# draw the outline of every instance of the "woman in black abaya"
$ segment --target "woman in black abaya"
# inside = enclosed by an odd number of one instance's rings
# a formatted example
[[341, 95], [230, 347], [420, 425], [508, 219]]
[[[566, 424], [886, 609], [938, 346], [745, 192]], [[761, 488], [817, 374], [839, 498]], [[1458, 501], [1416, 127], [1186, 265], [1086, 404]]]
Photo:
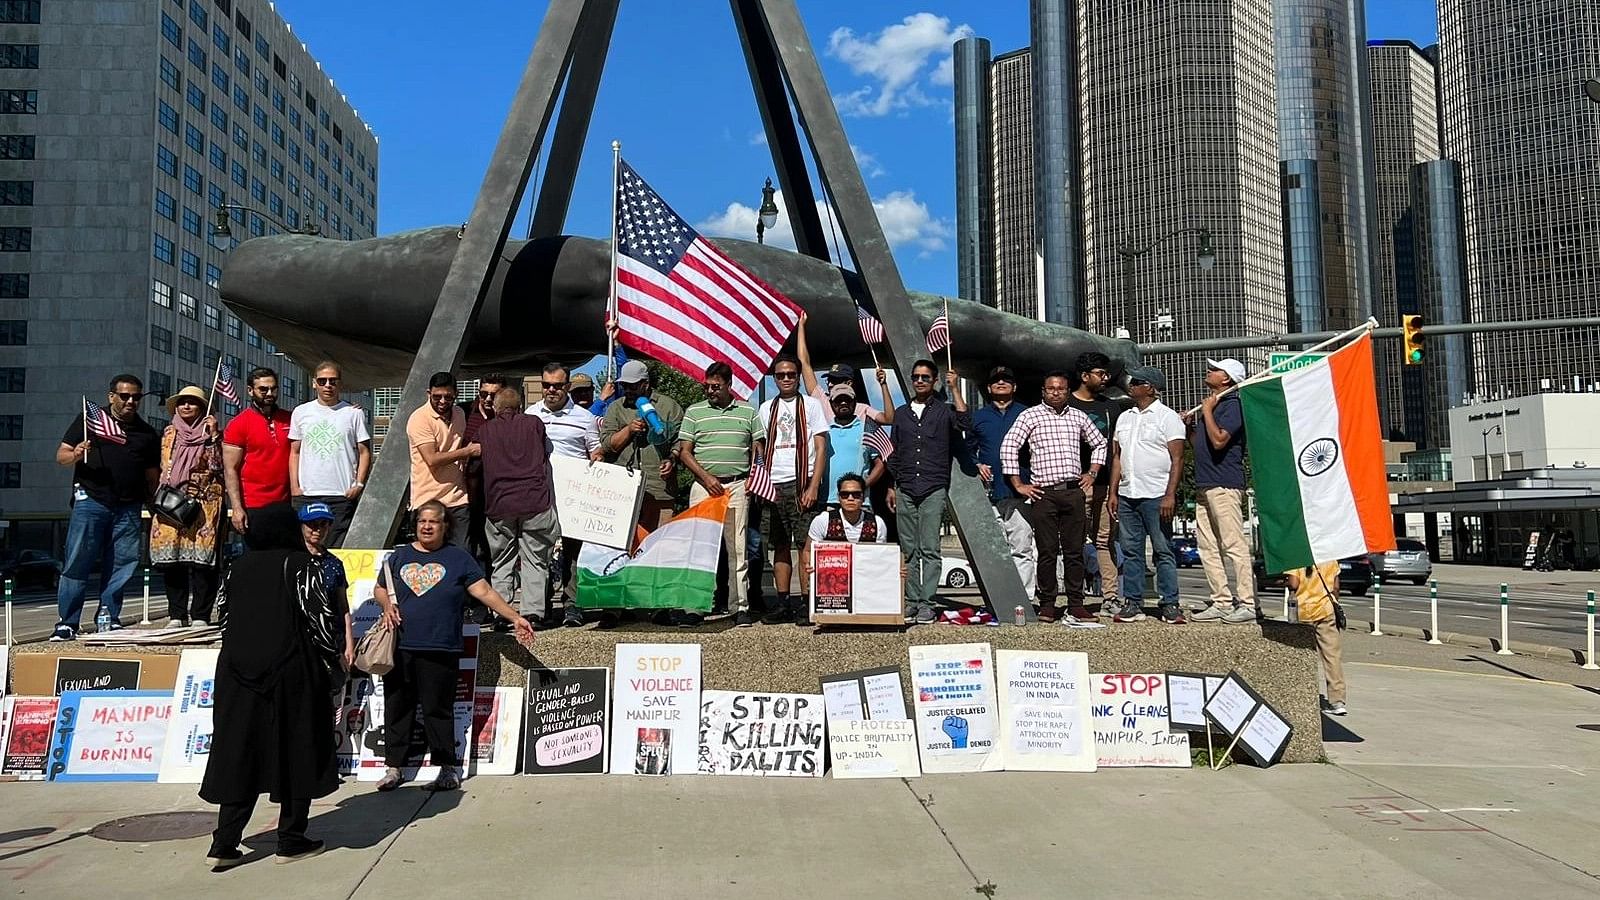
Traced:
[[219, 871], [242, 861], [239, 845], [260, 793], [280, 805], [276, 860], [282, 864], [320, 854], [324, 842], [305, 837], [311, 801], [334, 791], [339, 783], [332, 715], [327, 698], [343, 677], [343, 627], [323, 586], [321, 569], [305, 549], [294, 511], [287, 504], [251, 524], [255, 548], [234, 561], [218, 596], [224, 628], [216, 674], [213, 741], [199, 797], [221, 807], [206, 862]]

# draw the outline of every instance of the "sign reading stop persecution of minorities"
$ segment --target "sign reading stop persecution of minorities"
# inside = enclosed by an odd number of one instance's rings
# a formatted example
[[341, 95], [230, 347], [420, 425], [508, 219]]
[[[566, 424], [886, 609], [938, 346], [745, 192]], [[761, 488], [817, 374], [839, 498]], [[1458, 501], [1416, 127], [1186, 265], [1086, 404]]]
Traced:
[[1168, 727], [1169, 710], [1164, 675], [1116, 673], [1090, 675], [1093, 724], [1098, 765], [1102, 767], [1190, 767], [1191, 761], [1188, 734], [1171, 732]]
[[912, 690], [922, 769], [926, 773], [953, 773], [1002, 770], [1002, 761], [999, 749], [995, 680], [989, 643], [912, 646], [909, 650]]
[[659, 775], [694, 774], [698, 769], [701, 684], [701, 646], [693, 643], [664, 644], [617, 644], [609, 770], [614, 774]]
[[825, 766], [824, 702], [821, 694], [758, 693], [706, 690], [701, 693], [700, 749], [698, 767], [699, 774], [808, 777], [821, 777]]
[[551, 459], [556, 507], [563, 537], [627, 551], [631, 550], [642, 497], [642, 473], [623, 466], [554, 455]]
[[47, 765], [47, 776], [49, 781], [155, 781], [159, 774], [173, 702], [171, 691], [73, 691], [62, 695]]
[[1027, 771], [1095, 772], [1097, 759], [1091, 724], [1090, 685], [1087, 656], [1079, 652], [1004, 650], [996, 651], [1000, 702], [1002, 759], [1005, 769]]

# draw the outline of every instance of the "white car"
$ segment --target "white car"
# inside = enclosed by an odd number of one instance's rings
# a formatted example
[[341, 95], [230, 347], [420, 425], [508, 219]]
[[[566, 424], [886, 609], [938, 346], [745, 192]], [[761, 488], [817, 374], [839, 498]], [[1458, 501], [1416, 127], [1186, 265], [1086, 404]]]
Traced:
[[975, 578], [973, 570], [969, 562], [963, 558], [943, 556], [940, 586], [952, 588], [964, 588], [975, 584]]

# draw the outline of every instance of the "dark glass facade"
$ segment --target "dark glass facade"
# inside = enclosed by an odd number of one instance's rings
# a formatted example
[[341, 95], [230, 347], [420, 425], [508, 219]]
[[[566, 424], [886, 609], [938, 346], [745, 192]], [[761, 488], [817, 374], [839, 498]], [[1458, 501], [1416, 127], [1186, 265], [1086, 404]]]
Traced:
[[1074, 4], [1066, 0], [1032, 0], [1030, 7], [1030, 31], [1035, 133], [1034, 158], [1037, 237], [1043, 257], [1044, 319], [1071, 326], [1082, 326], [1079, 186], [1081, 181], [1077, 108], [1078, 40], [1075, 28]]
[[1007, 312], [1040, 320], [1046, 318], [1040, 301], [1037, 242], [1035, 231], [1035, 198], [1031, 53], [1027, 48], [994, 57], [990, 69], [992, 127], [991, 132], [993, 203], [993, 305]]
[[956, 197], [957, 204], [956, 231], [958, 266], [958, 289], [961, 297], [990, 306], [995, 304], [993, 293], [993, 160], [990, 124], [992, 120], [990, 73], [991, 48], [988, 39], [969, 37], [956, 42], [954, 50]]
[[1288, 326], [1295, 331], [1322, 331], [1325, 326], [1325, 292], [1323, 286], [1323, 253], [1321, 204], [1317, 161], [1310, 159], [1296, 159], [1280, 163], [1280, 180], [1284, 229], [1285, 287], [1288, 304]]
[[1428, 446], [1449, 445], [1449, 407], [1463, 405], [1473, 389], [1473, 364], [1467, 335], [1426, 335], [1427, 324], [1459, 324], [1469, 321], [1467, 270], [1460, 165], [1451, 160], [1434, 160], [1411, 167], [1410, 187], [1413, 200], [1416, 294], [1424, 320], [1426, 363], [1419, 368], [1426, 384], [1426, 424], [1424, 436]]

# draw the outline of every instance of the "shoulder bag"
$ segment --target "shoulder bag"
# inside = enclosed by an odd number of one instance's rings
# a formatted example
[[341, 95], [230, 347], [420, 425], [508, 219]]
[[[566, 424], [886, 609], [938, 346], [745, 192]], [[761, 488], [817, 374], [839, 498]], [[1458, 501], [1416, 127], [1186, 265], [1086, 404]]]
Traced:
[[[394, 669], [397, 634], [381, 616], [369, 629], [357, 643], [352, 666], [374, 676], [381, 676]], [[383, 569], [386, 589], [390, 595], [391, 602], [398, 603], [389, 562], [386, 558]]]
[[[183, 490], [165, 484], [165, 479], [171, 468], [171, 459], [169, 453], [169, 464], [151, 503], [152, 512], [164, 522], [181, 530], [187, 530], [199, 522], [204, 516], [204, 510], [200, 502]], [[174, 444], [177, 439], [174, 433]]]

